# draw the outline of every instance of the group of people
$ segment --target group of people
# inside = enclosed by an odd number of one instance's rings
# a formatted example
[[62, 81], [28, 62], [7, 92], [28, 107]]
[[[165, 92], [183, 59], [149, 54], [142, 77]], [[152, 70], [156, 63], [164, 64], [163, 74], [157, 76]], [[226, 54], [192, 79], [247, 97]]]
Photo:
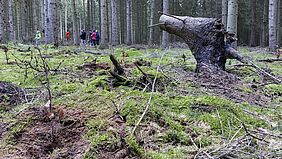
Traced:
[[[89, 37], [89, 42], [90, 46], [94, 46], [99, 45], [100, 36], [98, 30], [93, 31], [95, 30], [91, 31], [90, 30]], [[86, 45], [87, 34], [86, 33], [83, 29], [82, 32], [80, 35], [81, 43], [82, 45]]]
[[[89, 42], [90, 46], [94, 46], [99, 45], [100, 36], [98, 30], [92, 31], [90, 31], [89, 38]], [[83, 29], [80, 35], [81, 45], [86, 45], [86, 41], [87, 37], [86, 33]], [[40, 42], [42, 35], [41, 37], [41, 32], [38, 30], [35, 35], [35, 38], [36, 46], [38, 46]], [[71, 34], [69, 30], [67, 30], [66, 35], [66, 41], [69, 42], [70, 42], [71, 36]]]

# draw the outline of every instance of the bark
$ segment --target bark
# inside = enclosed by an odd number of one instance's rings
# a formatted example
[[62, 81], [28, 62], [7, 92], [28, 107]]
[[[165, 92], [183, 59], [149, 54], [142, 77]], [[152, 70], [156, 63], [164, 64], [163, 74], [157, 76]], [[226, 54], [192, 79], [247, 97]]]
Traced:
[[100, 48], [103, 49], [108, 48], [108, 35], [107, 20], [107, 0], [102, 0], [100, 1], [101, 5], [100, 3], [101, 7], [101, 34], [100, 38], [101, 36], [101, 41]]
[[229, 0], [228, 3], [228, 11], [227, 26], [227, 31], [232, 33], [237, 34], [237, 25], [238, 9], [238, 0]]
[[41, 32], [44, 27], [45, 25], [44, 15], [45, 17], [44, 6], [44, 0], [42, 0], [38, 3], [40, 3], [40, 15], [41, 13], [40, 18], [41, 24], [39, 28], [40, 28], [40, 30]]
[[224, 26], [227, 26], [227, 21], [228, 7], [228, 0], [222, 0], [222, 19]]
[[257, 2], [256, 1], [258, 0], [252, 0], [250, 1], [251, 11], [251, 23], [250, 38], [249, 45], [253, 47], [256, 46], [256, 31], [257, 27], [255, 26], [257, 26], [256, 15]]
[[10, 0], [8, 2], [8, 13], [9, 19], [8, 24], [9, 30], [8, 28], [9, 34], [9, 40], [15, 40], [14, 28], [13, 17], [13, 2], [14, 1]]
[[112, 19], [112, 29], [111, 29], [112, 31], [111, 44], [114, 46], [118, 44], [119, 43], [119, 39], [118, 34], [119, 36], [118, 29], [118, 21], [117, 6], [117, 0], [111, 0], [111, 6], [112, 10], [111, 8], [112, 17], [111, 15]]
[[281, 0], [276, 0], [278, 1], [277, 4], [277, 36], [276, 34], [277, 40], [277, 45], [279, 45], [280, 41], [280, 14], [281, 4]]
[[88, 31], [92, 30], [91, 25], [91, 3], [90, 2], [92, 1], [88, 0], [87, 1], [87, 21], [86, 26], [87, 24], [86, 31]]
[[263, 19], [262, 30], [261, 37], [261, 41], [260, 45], [261, 47], [265, 47], [266, 45], [267, 33], [268, 17], [268, 0], [264, 0]]
[[160, 23], [164, 24], [159, 26], [160, 28], [172, 34], [174, 34], [182, 38], [187, 43], [193, 54], [197, 62], [196, 72], [206, 71], [208, 67], [209, 70], [216, 70], [220, 69], [224, 70], [225, 68], [226, 59], [236, 59], [243, 62], [243, 58], [239, 54], [231, 45], [236, 42], [236, 38], [234, 38], [234, 33], [226, 33], [223, 28], [224, 27], [221, 21], [216, 19], [210, 18], [194, 18], [187, 16], [172, 16], [162, 15], [160, 18]]
[[32, 22], [33, 20], [33, 31], [32, 31], [34, 35], [38, 29], [38, 23], [39, 25], [38, 20], [37, 7], [38, 9], [37, 1], [33, 0], [35, 1], [32, 1], [32, 11], [33, 17], [32, 15], [33, 19]]
[[278, 43], [277, 42], [277, 11], [278, 13], [277, 8], [277, 2], [279, 1], [275, 0], [270, 0], [269, 3], [269, 45], [270, 51], [275, 51]]
[[72, 9], [73, 13], [72, 17], [73, 23], [73, 41], [75, 45], [78, 45], [79, 44], [78, 37], [78, 27], [77, 16], [76, 7], [75, 0], [72, 0]]
[[[162, 36], [162, 47], [164, 48], [168, 47], [169, 41], [169, 34], [167, 32], [163, 31]], [[169, 11], [169, 0], [163, 0], [163, 13], [168, 13]]]
[[4, 33], [4, 22], [3, 24], [4, 20], [3, 21], [4, 16], [3, 18], [4, 12], [3, 2], [4, 1], [0, 0], [0, 43], [2, 43], [4, 39], [3, 40], [4, 35], [3, 37]]
[[132, 0], [126, 0], [126, 14], [127, 24], [126, 22], [127, 26], [126, 43], [127, 45], [131, 45], [132, 43]]

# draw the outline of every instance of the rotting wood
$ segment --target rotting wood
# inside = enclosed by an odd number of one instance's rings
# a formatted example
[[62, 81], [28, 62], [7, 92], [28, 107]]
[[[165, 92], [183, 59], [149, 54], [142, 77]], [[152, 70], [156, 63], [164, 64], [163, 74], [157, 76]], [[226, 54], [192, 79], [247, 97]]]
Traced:
[[110, 59], [114, 66], [118, 74], [120, 75], [124, 74], [124, 70], [120, 64], [119, 63], [114, 56], [114, 55], [111, 54], [110, 57]]
[[245, 61], [238, 51], [233, 48], [232, 44], [237, 41], [236, 35], [232, 33], [229, 33], [224, 30], [224, 26], [220, 19], [210, 18], [195, 18], [187, 16], [177, 16], [173, 15], [163, 14], [160, 18], [159, 23], [164, 25], [159, 25], [161, 29], [170, 33], [176, 35], [180, 37], [187, 43], [193, 54], [197, 62], [196, 72], [200, 72], [208, 70], [216, 71], [221, 70], [225, 70], [225, 64], [227, 59], [236, 59], [241, 62], [245, 63]]

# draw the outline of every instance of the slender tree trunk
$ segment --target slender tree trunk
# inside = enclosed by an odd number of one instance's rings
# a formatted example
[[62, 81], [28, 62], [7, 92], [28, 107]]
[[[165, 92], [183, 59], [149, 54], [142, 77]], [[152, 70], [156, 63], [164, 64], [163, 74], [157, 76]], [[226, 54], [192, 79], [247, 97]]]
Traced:
[[16, 2], [16, 15], [17, 13], [16, 17], [16, 21], [17, 25], [16, 23], [17, 28], [16, 33], [17, 31], [17, 40], [22, 40], [22, 34], [20, 30], [21, 28], [21, 17], [20, 19], [21, 11], [20, 2]]
[[[234, 33], [236, 38], [237, 36], [237, 26], [238, 10], [238, 0], [229, 0], [228, 3], [228, 10], [227, 27], [227, 31], [231, 33]], [[237, 43], [235, 42], [232, 44], [234, 48], [237, 48]]]
[[88, 31], [92, 29], [91, 26], [91, 5], [90, 0], [87, 0], [87, 20], [86, 27], [86, 31]]
[[44, 4], [44, 0], [40, 0], [40, 12], [41, 16], [39, 17], [41, 18], [40, 21], [41, 19], [40, 31], [42, 31], [45, 25], [45, 15], [44, 6], [45, 8]]
[[111, 45], [112, 39], [112, 22], [111, 24], [112, 17], [111, 8], [111, 4], [110, 0], [107, 0], [107, 8], [106, 6], [107, 12], [107, 21], [108, 35], [108, 41]]
[[[164, 48], [168, 47], [169, 41], [169, 33], [165, 31], [163, 31], [162, 36], [162, 47]], [[163, 13], [169, 13], [169, 0], [163, 0]]]
[[127, 32], [126, 43], [127, 45], [131, 45], [132, 43], [132, 0], [126, 0], [126, 11], [127, 27]]
[[118, 44], [119, 42], [118, 24], [118, 20], [117, 7], [117, 0], [111, 0], [111, 8], [112, 18], [111, 22], [112, 20], [112, 26], [111, 24], [112, 28], [112, 33], [111, 44], [114, 46]]
[[267, 32], [268, 34], [267, 30], [268, 22], [268, 7], [269, 9], [268, 4], [268, 0], [264, 0], [263, 19], [262, 29], [261, 36], [261, 42], [260, 46], [262, 47], [266, 47], [267, 41], [266, 42], [267, 38], [266, 38], [267, 36]]
[[270, 0], [269, 3], [269, 45], [270, 51], [275, 51], [278, 43], [277, 42], [277, 17], [278, 13], [277, 8], [278, 0]]
[[49, 43], [55, 43], [55, 41], [57, 41], [57, 36], [56, 32], [54, 32], [58, 30], [57, 25], [58, 18], [57, 20], [56, 5], [57, 5], [56, 0], [48, 0], [48, 8], [47, 25], [47, 30], [45, 36], [46, 34], [46, 42]]
[[125, 2], [124, 0], [120, 0], [119, 14], [120, 24], [120, 39], [121, 43], [125, 43], [125, 18], [126, 20], [125, 16], [126, 12], [125, 14], [125, 9], [124, 5], [125, 7]]
[[86, 11], [85, 0], [82, 0], [83, 5], [82, 3], [83, 7], [83, 28], [85, 31], [86, 27], [86, 19], [87, 21], [86, 16]]
[[100, 3], [101, 9], [101, 34], [100, 38], [101, 36], [101, 41], [100, 48], [103, 49], [108, 48], [108, 35], [107, 20], [107, 0], [102, 0], [100, 1], [101, 5]]
[[[154, 18], [155, 4], [155, 0], [151, 0], [150, 3], [150, 25], [153, 25], [154, 23]], [[152, 46], [154, 42], [154, 27], [151, 27], [149, 33], [150, 31], [149, 36], [149, 45]]]
[[8, 3], [9, 18], [9, 22], [8, 26], [9, 24], [9, 30], [8, 28], [9, 32], [9, 40], [15, 40], [14, 28], [13, 15], [13, 5], [14, 7], [13, 2], [13, 0], [9, 0]]
[[39, 30], [38, 24], [39, 26], [38, 19], [37, 9], [38, 7], [37, 0], [33, 0], [35, 1], [32, 1], [32, 9], [33, 23], [33, 31], [32, 31], [34, 35], [36, 31]]
[[65, 23], [64, 21], [65, 25], [65, 33], [68, 29], [69, 31], [68, 26], [68, 4], [67, 0], [65, 0], [65, 19], [64, 17]]
[[225, 27], [226, 30], [227, 27], [227, 21], [228, 7], [228, 0], [222, 0], [222, 21]]
[[78, 45], [79, 44], [78, 37], [78, 27], [77, 16], [76, 7], [75, 0], [72, 0], [72, 5], [73, 17], [72, 15], [73, 23], [73, 41], [75, 45]]
[[277, 36], [276, 34], [277, 38], [277, 45], [279, 45], [280, 41], [280, 14], [281, 4], [281, 0], [276, 0], [278, 1], [277, 4]]
[[250, 1], [251, 11], [251, 23], [250, 38], [249, 45], [253, 47], [254, 46], [256, 46], [256, 31], [257, 27], [255, 26], [257, 26], [256, 15], [256, 7], [257, 9], [256, 1], [258, 0], [252, 0]]
[[0, 0], [0, 43], [4, 42], [4, 19], [3, 21], [4, 15], [4, 9], [3, 0]]

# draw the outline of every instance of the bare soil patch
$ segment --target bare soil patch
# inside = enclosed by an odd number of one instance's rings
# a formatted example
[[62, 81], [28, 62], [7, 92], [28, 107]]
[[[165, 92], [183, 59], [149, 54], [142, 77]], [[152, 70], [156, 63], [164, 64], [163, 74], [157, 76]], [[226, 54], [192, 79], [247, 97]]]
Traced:
[[59, 158], [82, 158], [82, 156], [89, 147], [89, 143], [83, 139], [83, 136], [87, 130], [84, 124], [84, 120], [88, 117], [82, 110], [71, 108], [67, 108], [63, 106], [59, 106], [54, 108], [53, 112], [54, 116], [51, 120], [48, 116], [48, 112], [41, 107], [36, 107], [28, 109], [20, 114], [18, 117], [19, 120], [23, 120], [30, 119], [32, 120], [21, 132], [14, 135], [13, 140], [16, 144], [15, 143], [16, 150], [7, 154], [6, 158], [50, 158], [54, 159]]

